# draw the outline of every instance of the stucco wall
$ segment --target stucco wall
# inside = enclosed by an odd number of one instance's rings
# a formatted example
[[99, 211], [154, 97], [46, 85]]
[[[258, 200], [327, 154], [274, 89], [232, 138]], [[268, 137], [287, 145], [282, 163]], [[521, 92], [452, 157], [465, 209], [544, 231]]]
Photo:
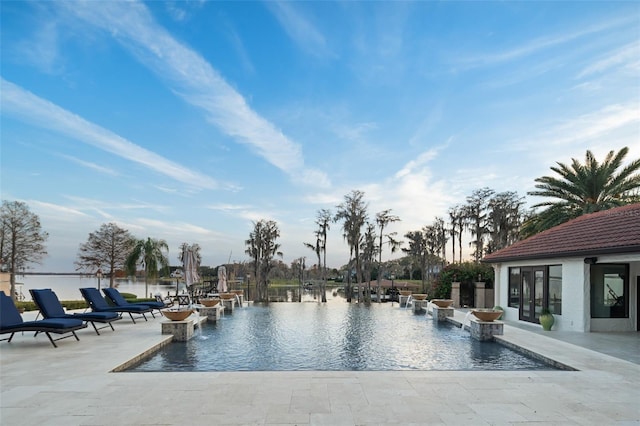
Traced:
[[509, 267], [562, 265], [562, 315], [555, 315], [554, 330], [577, 331], [581, 332], [596, 331], [633, 331], [637, 329], [637, 293], [636, 276], [640, 275], [640, 253], [637, 254], [598, 257], [598, 263], [630, 263], [630, 293], [629, 297], [630, 305], [629, 318], [621, 319], [591, 319], [590, 306], [590, 265], [584, 263], [584, 258], [567, 258], [527, 261], [508, 262], [494, 265], [495, 275], [496, 305], [505, 308], [505, 320], [519, 321], [519, 313], [517, 308], [508, 308], [509, 297], [508, 292]]

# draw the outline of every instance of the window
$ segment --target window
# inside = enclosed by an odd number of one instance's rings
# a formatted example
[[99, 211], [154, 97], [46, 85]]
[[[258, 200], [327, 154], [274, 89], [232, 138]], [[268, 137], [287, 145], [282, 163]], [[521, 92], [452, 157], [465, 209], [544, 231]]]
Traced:
[[590, 272], [591, 286], [591, 318], [629, 318], [629, 290], [628, 265], [624, 264], [596, 264], [591, 266]]
[[520, 268], [509, 268], [509, 299], [508, 306], [511, 307], [519, 308], [520, 304], [520, 285], [521, 279]]
[[548, 267], [548, 307], [552, 314], [562, 315], [562, 265], [553, 265]]

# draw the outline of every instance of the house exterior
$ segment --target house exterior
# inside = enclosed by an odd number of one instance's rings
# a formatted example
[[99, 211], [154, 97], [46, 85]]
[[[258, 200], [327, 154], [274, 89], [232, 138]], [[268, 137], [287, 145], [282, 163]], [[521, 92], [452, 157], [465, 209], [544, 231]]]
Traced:
[[554, 329], [585, 332], [640, 331], [640, 203], [581, 216], [486, 256], [482, 261], [492, 264], [495, 271], [495, 303], [505, 309], [505, 320], [522, 321], [537, 324], [541, 309], [546, 307], [555, 315]]

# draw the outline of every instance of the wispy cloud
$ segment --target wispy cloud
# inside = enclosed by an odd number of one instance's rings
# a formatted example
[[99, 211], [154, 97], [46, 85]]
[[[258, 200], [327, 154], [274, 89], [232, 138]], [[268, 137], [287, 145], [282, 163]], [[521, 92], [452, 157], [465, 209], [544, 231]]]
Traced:
[[195, 13], [201, 9], [206, 0], [199, 0], [195, 1], [166, 1], [164, 4], [166, 12], [177, 22], [184, 22], [189, 20]]
[[443, 116], [443, 107], [441, 101], [433, 107], [419, 124], [414, 133], [409, 140], [409, 146], [421, 146], [426, 142], [425, 140], [441, 121]]
[[63, 154], [59, 154], [59, 156], [67, 160], [82, 166], [101, 173], [113, 176], [121, 175], [118, 172], [110, 168], [105, 167], [92, 162], [82, 160], [78, 158], [68, 155]]
[[208, 176], [198, 173], [139, 146], [112, 132], [86, 120], [2, 78], [0, 84], [2, 95], [2, 102], [0, 106], [2, 114], [10, 114], [22, 120], [65, 135], [111, 153], [125, 159], [142, 165], [158, 173], [197, 188], [218, 189], [223, 186]]
[[345, 140], [355, 142], [359, 142], [363, 140], [367, 134], [377, 129], [378, 127], [376, 123], [370, 122], [363, 122], [359, 123], [348, 124], [342, 123], [336, 123], [332, 125], [335, 132], [340, 138]]
[[241, 37], [233, 26], [229, 23], [227, 23], [227, 32], [229, 41], [233, 45], [245, 72], [249, 74], [255, 74], [255, 68], [248, 54]]
[[640, 41], [635, 41], [613, 51], [608, 53], [595, 62], [583, 69], [577, 76], [578, 79], [594, 74], [604, 72], [614, 67], [622, 67], [631, 66], [638, 72], [638, 68], [640, 55]]
[[231, 212], [241, 210], [245, 210], [251, 208], [251, 206], [249, 205], [237, 205], [225, 203], [221, 203], [223, 204], [213, 204], [206, 207], [212, 210], [214, 210], [227, 212]]
[[[554, 125], [542, 126], [546, 129], [537, 135], [532, 135], [523, 140], [509, 142], [509, 150], [537, 152], [542, 140], [548, 149], [542, 151], [559, 157], [559, 151], [565, 147], [570, 147], [570, 152], [575, 153], [575, 146], [585, 147], [586, 143], [592, 145], [596, 140], [612, 146], [626, 143], [622, 140], [611, 140], [610, 136], [619, 130], [636, 126], [640, 123], [640, 106], [636, 101], [625, 104], [614, 104], [605, 106], [597, 110], [566, 119]], [[637, 133], [633, 132], [637, 137]]]
[[206, 206], [208, 209], [223, 213], [227, 215], [232, 215], [239, 218], [246, 219], [247, 221], [256, 222], [263, 219], [277, 221], [276, 217], [278, 216], [275, 212], [266, 210], [257, 211], [255, 206], [247, 204], [216, 203]]
[[17, 48], [21, 56], [44, 72], [50, 74], [56, 73], [60, 68], [58, 42], [58, 31], [56, 23], [53, 21], [43, 22], [43, 25], [35, 31], [31, 39], [23, 41], [17, 44]]
[[273, 124], [251, 109], [242, 95], [232, 88], [216, 70], [196, 52], [176, 40], [162, 27], [158, 25], [144, 5], [140, 3], [103, 2], [99, 3], [74, 3], [64, 3], [69, 12], [95, 26], [109, 31], [124, 47], [133, 53], [135, 57], [169, 83], [176, 94], [187, 102], [204, 110], [209, 121], [237, 141], [247, 145], [273, 165], [288, 174], [295, 180], [311, 185], [329, 185], [329, 178], [319, 170], [314, 176], [323, 178], [312, 181], [306, 180], [308, 167], [305, 167], [301, 146], [288, 138]]
[[604, 31], [616, 27], [634, 23], [635, 18], [621, 18], [598, 23], [573, 31], [534, 39], [524, 43], [511, 49], [500, 52], [477, 55], [459, 55], [459, 62], [469, 68], [497, 65], [532, 55], [537, 53], [575, 40], [590, 35]]
[[133, 200], [125, 202], [121, 202], [105, 201], [101, 199], [75, 196], [76, 195], [67, 195], [64, 197], [74, 203], [76, 209], [93, 210], [129, 211], [142, 210], [152, 210], [158, 212], [165, 212], [170, 210], [174, 207], [164, 204], [155, 204], [144, 201]]
[[332, 56], [324, 37], [311, 22], [294, 8], [291, 2], [274, 1], [272, 2], [266, 2], [267, 8], [272, 12], [291, 39], [305, 52], [310, 55], [320, 57]]
[[139, 228], [146, 231], [151, 230], [161, 230], [163, 234], [178, 236], [182, 239], [185, 234], [192, 236], [196, 235], [200, 237], [205, 236], [210, 236], [219, 235], [215, 231], [185, 222], [174, 222], [154, 219], [142, 218], [138, 218], [131, 222], [133, 228]]
[[567, 144], [579, 141], [588, 141], [597, 138], [622, 127], [636, 123], [640, 123], [640, 106], [637, 102], [624, 105], [618, 104], [606, 106], [599, 110], [591, 113], [584, 114], [574, 119], [561, 124], [550, 130], [551, 134], [550, 142], [556, 145], [560, 145]]
[[75, 220], [79, 217], [87, 217], [88, 215], [79, 209], [63, 206], [56, 204], [49, 203], [36, 200], [29, 200], [29, 204], [38, 210], [43, 210], [58, 217], [58, 219], [63, 219], [67, 221], [71, 221]]
[[414, 160], [409, 161], [403, 168], [396, 173], [396, 178], [400, 178], [408, 175], [414, 173], [418, 169], [425, 166], [428, 162], [436, 158], [438, 151], [434, 149], [431, 149], [426, 151], [421, 154]]

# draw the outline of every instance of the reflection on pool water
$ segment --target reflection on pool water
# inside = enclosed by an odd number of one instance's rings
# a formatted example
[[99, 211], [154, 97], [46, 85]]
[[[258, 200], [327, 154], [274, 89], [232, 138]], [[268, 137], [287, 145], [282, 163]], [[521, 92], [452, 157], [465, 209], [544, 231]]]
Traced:
[[223, 317], [216, 323], [206, 323], [190, 341], [172, 343], [128, 371], [293, 371], [297, 370], [334, 371], [360, 370], [365, 371], [396, 370], [551, 370], [556, 368], [492, 342], [479, 342], [471, 338], [469, 332], [448, 323], [433, 321], [430, 316], [414, 315], [412, 311], [387, 304], [368, 305], [343, 303], [322, 304], [314, 303], [273, 303], [268, 306], [255, 306], [239, 309]]

